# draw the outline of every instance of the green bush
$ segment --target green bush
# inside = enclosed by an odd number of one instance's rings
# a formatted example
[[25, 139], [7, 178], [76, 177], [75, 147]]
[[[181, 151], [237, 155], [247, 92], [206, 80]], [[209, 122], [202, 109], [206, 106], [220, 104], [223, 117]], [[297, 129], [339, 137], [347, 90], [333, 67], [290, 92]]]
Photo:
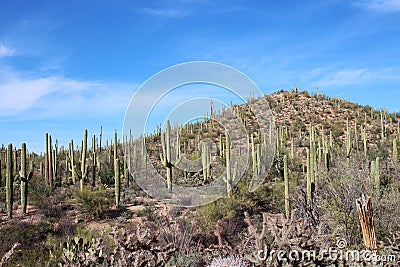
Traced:
[[77, 191], [75, 194], [75, 201], [79, 208], [88, 218], [93, 219], [101, 217], [104, 213], [106, 211], [111, 208], [111, 202], [104, 187], [101, 186], [92, 190], [86, 186], [82, 191]]

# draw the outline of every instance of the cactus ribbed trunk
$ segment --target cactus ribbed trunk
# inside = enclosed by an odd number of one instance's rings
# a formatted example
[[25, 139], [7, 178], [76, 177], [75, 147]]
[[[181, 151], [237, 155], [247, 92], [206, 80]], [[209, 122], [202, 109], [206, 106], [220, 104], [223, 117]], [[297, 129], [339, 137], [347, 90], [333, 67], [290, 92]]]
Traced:
[[87, 144], [87, 138], [88, 132], [85, 128], [84, 135], [84, 137], [82, 142], [81, 159], [81, 173], [80, 188], [81, 192], [83, 190], [84, 184], [87, 178], [87, 167], [86, 162]]
[[52, 149], [52, 139], [51, 135], [46, 134], [47, 138], [48, 138], [47, 157], [48, 178], [48, 183], [51, 188], [53, 187], [53, 183], [54, 179], [53, 173], [52, 154], [53, 154]]
[[22, 211], [25, 215], [27, 207], [27, 199], [28, 187], [27, 189], [28, 183], [28, 179], [26, 169], [26, 143], [24, 143], [22, 144], [21, 155], [21, 168], [20, 172], [21, 182], [21, 189], [20, 187], [21, 193], [21, 207]]
[[310, 206], [312, 202], [312, 184], [311, 171], [310, 167], [311, 165], [311, 161], [310, 150], [307, 149], [307, 177], [306, 175], [307, 183], [306, 181], [307, 189], [307, 202]]
[[13, 150], [12, 143], [8, 144], [7, 154], [6, 173], [6, 205], [8, 218], [12, 218], [13, 198], [13, 178], [14, 180], [13, 173], [13, 155], [12, 148]]
[[287, 155], [284, 155], [283, 159], [284, 165], [284, 178], [285, 196], [285, 211], [286, 217], [289, 221], [290, 217], [290, 208], [289, 189], [289, 179], [288, 168], [288, 164]]
[[162, 148], [163, 152], [161, 153], [160, 158], [162, 162], [162, 164], [166, 167], [167, 179], [166, 184], [167, 182], [167, 187], [168, 191], [172, 192], [172, 167], [171, 156], [170, 135], [170, 130], [171, 132], [170, 124], [169, 120], [167, 120], [166, 125], [166, 130], [164, 134], [163, 132], [161, 136]]
[[96, 183], [96, 174], [97, 160], [96, 143], [96, 136], [94, 135], [92, 139], [92, 186], [95, 187]]
[[114, 171], [115, 189], [115, 201], [116, 207], [118, 207], [120, 202], [120, 168], [119, 159], [117, 158], [114, 163]]
[[74, 144], [72, 139], [69, 145], [69, 153], [70, 165], [70, 169], [69, 169], [71, 173], [72, 182], [75, 186], [76, 180], [76, 176], [75, 161]]
[[231, 163], [230, 165], [231, 157], [231, 145], [230, 136], [228, 132], [226, 132], [225, 152], [226, 170], [226, 178], [224, 178], [225, 183], [226, 181], [227, 190], [227, 194], [230, 199], [233, 195], [232, 192], [233, 186], [233, 182], [234, 182], [236, 178], [237, 168], [237, 162], [235, 162], [234, 166], [233, 173], [231, 173]]

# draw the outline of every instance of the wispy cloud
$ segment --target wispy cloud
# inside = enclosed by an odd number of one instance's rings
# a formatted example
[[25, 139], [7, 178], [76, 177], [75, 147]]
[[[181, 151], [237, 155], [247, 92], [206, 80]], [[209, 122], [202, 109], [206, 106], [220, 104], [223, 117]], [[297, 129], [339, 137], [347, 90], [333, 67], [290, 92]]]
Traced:
[[400, 0], [359, 0], [355, 2], [356, 6], [379, 12], [400, 12]]
[[141, 12], [149, 15], [165, 17], [181, 17], [185, 16], [189, 14], [189, 12], [187, 9], [167, 8], [143, 8], [139, 10], [141, 11]]
[[36, 78], [26, 77], [22, 78], [16, 75], [11, 79], [0, 81], [0, 118], [4, 119], [17, 118], [61, 118], [78, 115], [82, 118], [100, 117], [124, 112], [137, 85], [131, 84], [124, 84], [112, 82], [90, 81], [83, 81], [60, 76], [40, 77]]
[[326, 86], [337, 86], [346, 85], [363, 84], [372, 82], [377, 83], [381, 82], [386, 81], [400, 80], [400, 73], [395, 71], [391, 69], [382, 69], [372, 70], [366, 69], [360, 68], [362, 69], [347, 69], [341, 70], [327, 74], [320, 79], [316, 83], [317, 85]]
[[0, 58], [3, 57], [9, 56], [13, 56], [15, 52], [15, 50], [8, 47], [2, 44], [0, 44]]

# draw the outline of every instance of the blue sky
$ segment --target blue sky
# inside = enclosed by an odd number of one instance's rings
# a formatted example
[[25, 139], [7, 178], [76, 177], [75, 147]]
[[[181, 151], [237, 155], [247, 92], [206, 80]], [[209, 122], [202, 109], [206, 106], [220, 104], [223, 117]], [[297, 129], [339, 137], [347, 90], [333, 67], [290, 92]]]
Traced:
[[126, 108], [136, 89], [151, 76], [165, 68], [179, 63], [198, 60], [219, 62], [234, 67], [249, 76], [265, 94], [281, 89], [292, 88], [295, 83], [300, 87], [312, 91], [318, 85], [321, 92], [378, 108], [386, 107], [391, 111], [400, 111], [400, 0], [342, 0], [306, 1], [222, 1], [200, 0], [138, 1], [42, 1], [0, 0], [0, 143], [13, 142], [17, 147], [25, 140], [31, 150], [42, 151], [47, 130], [64, 145], [71, 139], [80, 140], [86, 127], [91, 134], [98, 133], [101, 124], [106, 138], [111, 138], [114, 129], [121, 131]]

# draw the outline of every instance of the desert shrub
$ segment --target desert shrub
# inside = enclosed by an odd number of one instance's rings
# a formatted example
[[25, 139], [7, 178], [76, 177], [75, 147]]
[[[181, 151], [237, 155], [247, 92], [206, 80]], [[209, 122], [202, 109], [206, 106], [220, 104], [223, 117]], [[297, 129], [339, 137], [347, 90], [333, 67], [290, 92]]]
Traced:
[[382, 190], [382, 195], [373, 197], [373, 201], [374, 217], [377, 235], [377, 240], [383, 241], [392, 238], [393, 233], [397, 233], [400, 232], [400, 209], [399, 211], [400, 203], [400, 194], [398, 188], [391, 185]]
[[233, 255], [234, 256], [222, 257], [221, 256], [212, 260], [211, 264], [206, 267], [223, 267], [227, 266], [232, 267], [245, 267], [249, 266], [241, 257]]
[[222, 198], [217, 201], [201, 207], [197, 208], [193, 216], [193, 218], [197, 225], [201, 228], [204, 235], [204, 240], [207, 245], [216, 243], [215, 229], [218, 221], [224, 222], [231, 219], [236, 218], [242, 218], [242, 209], [241, 202], [239, 198]]
[[44, 180], [36, 176], [34, 176], [29, 183], [29, 197], [33, 204], [37, 206], [43, 205], [46, 204], [42, 202], [47, 202], [47, 198], [51, 195], [51, 189], [45, 184]]
[[98, 266], [108, 266], [108, 263], [106, 262], [107, 256], [103, 252], [103, 247], [102, 240], [99, 238], [86, 241], [82, 238], [76, 237], [71, 239], [69, 237], [62, 245], [62, 255], [61, 259], [62, 261], [58, 266], [78, 266], [87, 267], [95, 265]]
[[172, 247], [178, 251], [183, 254], [188, 254], [193, 251], [193, 247], [196, 247], [195, 240], [195, 236], [197, 231], [198, 233], [198, 228], [195, 224], [190, 218], [179, 218], [174, 221], [170, 221], [169, 219], [165, 220], [160, 226], [160, 235], [162, 240], [167, 244], [172, 244]]
[[107, 186], [113, 186], [114, 184], [114, 172], [113, 168], [109, 167], [103, 167], [100, 171], [99, 173], [101, 184]]
[[15, 243], [19, 243], [20, 245], [17, 250], [9, 261], [7, 266], [45, 266], [48, 259], [49, 249], [45, 244], [46, 239], [48, 234], [52, 232], [51, 225], [45, 221], [41, 221], [35, 225], [18, 222], [0, 227], [0, 259], [10, 250]]
[[166, 266], [169, 267], [173, 267], [177, 266], [182, 267], [201, 267], [205, 266], [205, 264], [203, 258], [197, 253], [189, 253], [191, 254], [180, 253], [180, 252], [175, 255], [171, 257]]
[[113, 261], [112, 264], [118, 263], [118, 266], [165, 266], [171, 258], [175, 251], [171, 244], [165, 244], [160, 238], [160, 234], [159, 230], [154, 223], [148, 222], [140, 224], [138, 223], [128, 224], [121, 228], [114, 227], [112, 232], [109, 234], [114, 241], [116, 247], [113, 252], [112, 257]]
[[154, 203], [152, 202], [148, 203], [146, 203], [145, 208], [136, 212], [137, 216], [147, 218], [148, 221], [153, 222], [158, 222], [160, 218], [158, 213], [154, 206]]
[[334, 167], [328, 172], [322, 168], [319, 170], [316, 182], [317, 186], [316, 193], [316, 199], [323, 215], [323, 221], [330, 227], [332, 231], [340, 231], [343, 236], [351, 245], [360, 244], [361, 238], [361, 233], [359, 229], [359, 221], [356, 209], [355, 200], [360, 197], [363, 193], [367, 193], [365, 185], [369, 178], [369, 171], [358, 159], [353, 158], [348, 162], [340, 158], [336, 158]]
[[101, 186], [92, 190], [86, 187], [81, 191], [77, 191], [75, 194], [75, 201], [79, 208], [82, 213], [88, 218], [93, 219], [101, 217], [104, 213], [106, 211], [111, 207], [111, 202], [104, 187]]

